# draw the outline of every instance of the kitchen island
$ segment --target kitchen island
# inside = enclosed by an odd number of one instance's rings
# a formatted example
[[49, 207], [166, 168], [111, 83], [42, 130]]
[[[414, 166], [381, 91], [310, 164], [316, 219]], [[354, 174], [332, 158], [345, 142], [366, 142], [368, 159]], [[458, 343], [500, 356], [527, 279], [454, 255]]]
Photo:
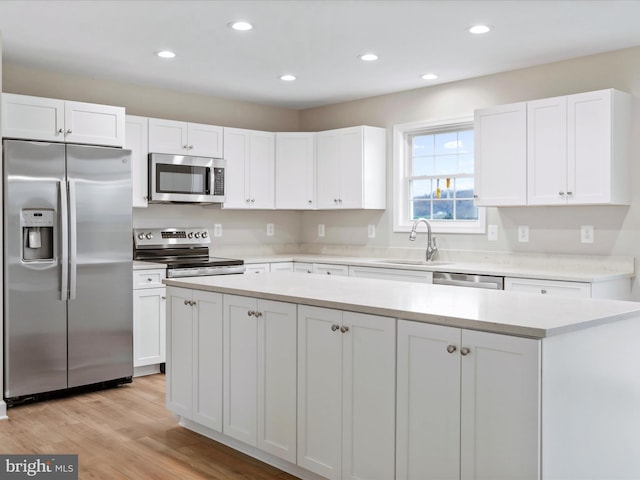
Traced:
[[635, 346], [640, 335], [640, 303], [536, 296], [518, 293], [367, 279], [278, 273], [270, 274], [167, 279], [167, 407], [179, 417], [181, 424], [303, 478], [431, 479], [443, 478], [575, 480], [579, 479], [640, 478], [640, 441], [636, 438], [640, 419], [640, 354]]

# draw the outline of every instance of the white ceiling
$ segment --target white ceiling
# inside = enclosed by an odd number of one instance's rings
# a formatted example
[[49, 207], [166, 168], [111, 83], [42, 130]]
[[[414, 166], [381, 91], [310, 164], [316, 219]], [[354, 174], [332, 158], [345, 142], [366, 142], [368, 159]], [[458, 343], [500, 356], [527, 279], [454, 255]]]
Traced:
[[[0, 1], [0, 24], [4, 61], [63, 72], [298, 109], [412, 89], [640, 45], [640, 0], [616, 1], [578, 0], [458, 1], [313, 0], [118, 1]], [[239, 18], [253, 23], [254, 30], [236, 33], [226, 25]], [[493, 26], [492, 32], [483, 36], [470, 35], [465, 28], [480, 23]], [[177, 58], [163, 61], [153, 53], [164, 48], [176, 51]], [[378, 62], [360, 62], [357, 55], [372, 51], [380, 55]], [[298, 76], [296, 82], [282, 82], [278, 77], [285, 72]], [[419, 77], [428, 71], [439, 74], [437, 81], [425, 81]]]

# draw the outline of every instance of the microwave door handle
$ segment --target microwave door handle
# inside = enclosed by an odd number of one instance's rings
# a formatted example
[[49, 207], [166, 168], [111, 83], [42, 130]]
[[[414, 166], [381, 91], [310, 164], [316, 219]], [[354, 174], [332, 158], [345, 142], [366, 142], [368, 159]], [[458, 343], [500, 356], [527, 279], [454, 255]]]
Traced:
[[68, 274], [69, 260], [68, 255], [69, 251], [68, 238], [68, 228], [69, 226], [67, 205], [68, 201], [67, 192], [67, 182], [64, 180], [59, 180], [59, 197], [60, 219], [59, 227], [61, 233], [60, 237], [61, 241], [60, 251], [61, 255], [61, 279], [60, 300], [65, 302], [68, 298]]

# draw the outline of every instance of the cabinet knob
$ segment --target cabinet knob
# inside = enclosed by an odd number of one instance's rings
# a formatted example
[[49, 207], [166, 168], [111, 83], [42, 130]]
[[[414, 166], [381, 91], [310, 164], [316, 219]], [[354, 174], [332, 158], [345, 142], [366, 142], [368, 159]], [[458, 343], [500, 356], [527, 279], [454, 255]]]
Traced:
[[68, 129], [66, 132], [66, 134], [72, 134], [72, 129]]
[[262, 317], [263, 315], [263, 313], [259, 311], [255, 311], [257, 312], [254, 312], [254, 316], [258, 318]]
[[152, 282], [154, 280], [151, 278], [147, 278], [148, 283], [149, 282]]
[[57, 133], [61, 134], [65, 132], [64, 131], [63, 128], [59, 128], [57, 131]]
[[312, 200], [308, 200], [308, 204], [312, 204]]
[[331, 272], [329, 271], [326, 272], [327, 275], [331, 275]]
[[186, 145], [183, 145], [183, 149], [188, 150], [189, 146], [188, 148], [188, 145], [184, 144]]
[[547, 292], [547, 290], [545, 289], [541, 289], [541, 294], [546, 294]]
[[462, 347], [460, 353], [462, 354], [460, 355], [466, 356], [470, 354], [471, 350], [467, 347]]
[[568, 191], [567, 194], [568, 195], [573, 195], [573, 192], [572, 191]]
[[162, 300], [166, 300], [166, 296], [161, 296], [161, 298]]
[[560, 196], [564, 196], [565, 192], [559, 191], [561, 192], [558, 192]]
[[255, 199], [251, 199], [251, 203], [255, 203]]
[[331, 330], [335, 332], [336, 331], [340, 329], [339, 325], [335, 324], [334, 323], [331, 327]]
[[192, 150], [194, 148], [193, 145], [189, 145], [189, 149]]
[[344, 333], [348, 332], [349, 331], [349, 327], [347, 326], [342, 326], [340, 329], [341, 332]]
[[197, 303], [196, 301], [191, 301], [190, 304], [191, 306], [195, 306]]
[[448, 345], [447, 348], [447, 352], [451, 354], [455, 352], [457, 349], [458, 348], [454, 345]]
[[480, 197], [476, 194], [474, 194], [473, 197], [474, 199], [478, 199]]
[[248, 310], [247, 315], [249, 316], [253, 316], [255, 315], [255, 311], [251, 310]]
[[184, 301], [184, 305], [189, 305], [189, 301], [185, 299]]

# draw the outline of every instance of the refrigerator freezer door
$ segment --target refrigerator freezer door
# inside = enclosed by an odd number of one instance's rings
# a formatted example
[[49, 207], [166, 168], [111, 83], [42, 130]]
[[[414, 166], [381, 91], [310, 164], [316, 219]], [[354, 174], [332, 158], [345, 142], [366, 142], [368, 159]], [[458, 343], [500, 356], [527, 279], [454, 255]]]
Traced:
[[[62, 269], [60, 264], [61, 216], [60, 201], [66, 202], [66, 191], [64, 187], [65, 161], [65, 150], [63, 145], [34, 142], [14, 141], [6, 140], [4, 144], [4, 250], [5, 260], [4, 305], [5, 330], [4, 341], [4, 397], [11, 398], [67, 388], [67, 351], [66, 292], [61, 292], [61, 281]], [[39, 209], [53, 211], [53, 259], [33, 260], [24, 260], [22, 249], [29, 248], [28, 241], [29, 228], [21, 227], [21, 211], [25, 209]]]
[[69, 187], [69, 237], [70, 255], [68, 318], [68, 387], [90, 384], [133, 376], [132, 328], [132, 226], [131, 163], [129, 150], [75, 145], [67, 145], [67, 176]]

